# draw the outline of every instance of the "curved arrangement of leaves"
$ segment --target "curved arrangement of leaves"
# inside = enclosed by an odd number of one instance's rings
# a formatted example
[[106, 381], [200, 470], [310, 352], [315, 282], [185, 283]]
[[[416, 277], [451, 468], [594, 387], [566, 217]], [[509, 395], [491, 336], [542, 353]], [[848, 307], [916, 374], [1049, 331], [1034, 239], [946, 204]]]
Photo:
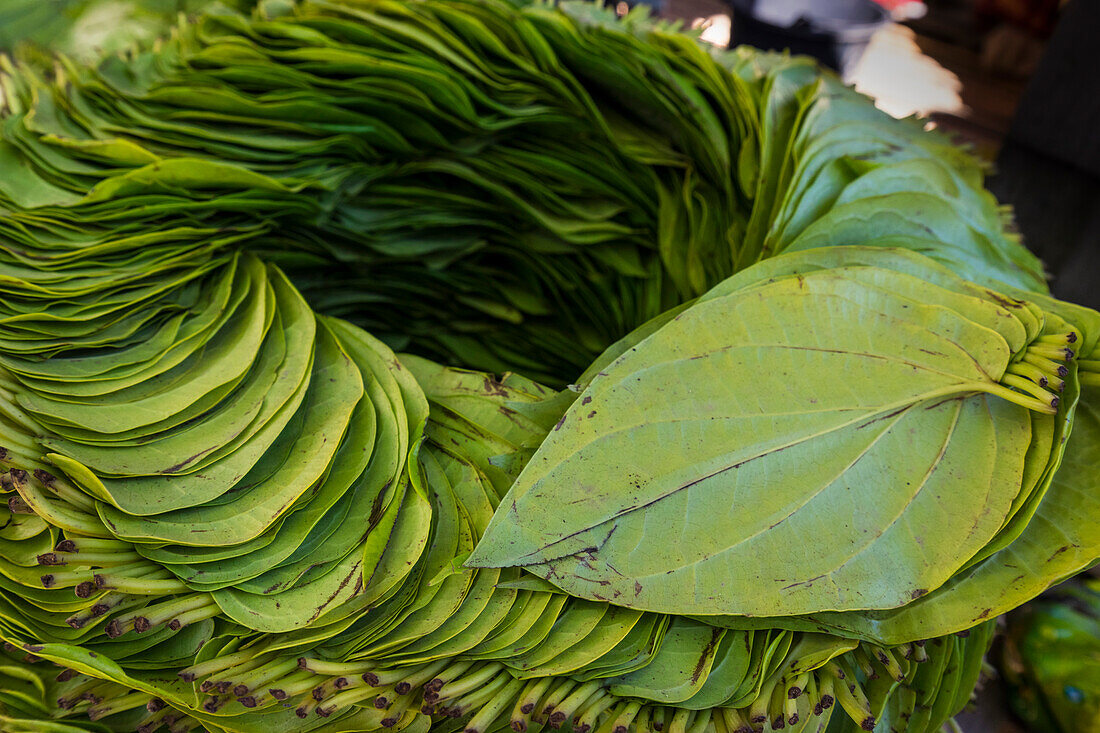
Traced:
[[268, 2], [250, 16], [217, 9], [157, 44], [85, 67], [61, 58], [53, 72], [5, 65], [0, 147], [0, 533], [0, 713], [5, 731], [520, 731], [569, 726], [577, 732], [936, 731], [969, 700], [997, 617], [1100, 557], [1093, 409], [1100, 384], [1100, 314], [1050, 298], [1038, 262], [1016, 241], [968, 155], [909, 121], [893, 121], [807, 61], [747, 51], [717, 52], [635, 13], [623, 19], [589, 4], [465, 0]]

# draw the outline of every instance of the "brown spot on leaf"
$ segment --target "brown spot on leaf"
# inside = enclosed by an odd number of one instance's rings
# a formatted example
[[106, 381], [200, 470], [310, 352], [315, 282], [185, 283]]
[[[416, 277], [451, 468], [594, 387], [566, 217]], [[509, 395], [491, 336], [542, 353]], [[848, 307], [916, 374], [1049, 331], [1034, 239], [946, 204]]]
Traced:
[[788, 585], [783, 587], [782, 590], [787, 590], [799, 586], [804, 585], [808, 587], [812, 586], [812, 583], [826, 576], [823, 574], [809, 579], [804, 581], [799, 581]]
[[370, 514], [368, 518], [368, 528], [373, 528], [381, 518], [383, 511], [383, 499], [390, 486], [391, 481], [387, 481], [375, 498], [373, 502]]
[[162, 474], [174, 474], [211, 450], [211, 448], [199, 452], [168, 468], [160, 472]]
[[1016, 300], [1010, 299], [995, 292], [987, 289], [985, 291], [988, 297], [1006, 309], [1017, 309], [1022, 306], [1022, 302]]
[[693, 683], [698, 681], [705, 667], [708, 658], [721, 638], [724, 630], [717, 628], [712, 628], [712, 638], [702, 652], [693, 671], [691, 679]]
[[501, 397], [507, 396], [507, 388], [493, 376], [486, 376], [483, 381], [483, 387], [486, 394]]
[[340, 584], [330, 595], [326, 600], [317, 607], [314, 613], [309, 620], [311, 622], [317, 619], [326, 609], [354, 577], [361, 576], [361, 563], [356, 563], [349, 574], [342, 580]]

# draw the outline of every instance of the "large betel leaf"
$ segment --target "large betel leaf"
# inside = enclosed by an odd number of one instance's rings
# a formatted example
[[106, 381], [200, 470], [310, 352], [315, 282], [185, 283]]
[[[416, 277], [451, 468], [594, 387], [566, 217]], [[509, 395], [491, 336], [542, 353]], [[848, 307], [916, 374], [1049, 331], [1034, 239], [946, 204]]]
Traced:
[[[988, 302], [968, 313], [919, 302], [911, 281], [905, 297], [873, 284], [871, 279], [821, 271], [769, 281], [698, 303], [617, 359], [596, 377], [539, 449], [503, 502], [469, 564], [477, 566], [524, 566], [572, 594], [660, 612], [775, 616], [902, 606], [940, 586], [999, 531], [1020, 488], [1031, 435], [1029, 414], [997, 382], [1014, 354], [1002, 334], [985, 325]], [[927, 303], [937, 303], [938, 286], [928, 285]], [[1004, 308], [1003, 319], [1014, 322], [1014, 309]], [[969, 311], [966, 299], [955, 299], [954, 306]]]
[[952, 579], [941, 588], [901, 608], [852, 614], [823, 612], [794, 619], [765, 620], [722, 618], [720, 624], [735, 626], [779, 625], [795, 629], [814, 629], [857, 638], [871, 638], [890, 645], [962, 631], [1015, 608], [1053, 585], [1095, 564], [1100, 553], [1100, 479], [1100, 388], [1083, 387], [1061, 466], [1028, 526], [1010, 545]]

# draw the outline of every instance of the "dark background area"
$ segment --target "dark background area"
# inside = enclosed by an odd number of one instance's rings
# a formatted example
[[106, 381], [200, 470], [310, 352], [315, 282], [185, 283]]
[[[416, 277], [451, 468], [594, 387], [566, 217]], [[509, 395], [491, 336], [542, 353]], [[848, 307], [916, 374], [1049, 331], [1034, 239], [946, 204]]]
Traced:
[[1024, 94], [997, 159], [997, 172], [988, 185], [1000, 200], [1013, 205], [1019, 227], [1028, 245], [1043, 258], [1053, 278], [1054, 293], [1060, 297], [1100, 309], [1100, 94], [1094, 45], [1100, 22], [1100, 3], [1075, 0], [1067, 5]]

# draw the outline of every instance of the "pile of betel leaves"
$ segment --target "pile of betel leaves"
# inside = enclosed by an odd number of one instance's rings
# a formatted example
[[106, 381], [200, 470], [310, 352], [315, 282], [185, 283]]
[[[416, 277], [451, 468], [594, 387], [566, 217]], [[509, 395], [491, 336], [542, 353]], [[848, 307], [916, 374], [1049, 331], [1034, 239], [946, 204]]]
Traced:
[[94, 731], [538, 731], [550, 727], [586, 733], [747, 733], [751, 731], [939, 731], [971, 698], [998, 617], [1100, 558], [1100, 314], [1051, 298], [1040, 265], [1011, 233], [973, 158], [913, 121], [894, 121], [809, 61], [743, 49], [721, 52], [634, 12], [621, 19], [594, 4], [497, 0], [266, 0], [251, 17], [223, 9], [181, 24], [169, 39], [85, 67], [59, 56], [53, 64], [3, 62], [0, 131], [0, 623], [0, 726], [6, 733]]

